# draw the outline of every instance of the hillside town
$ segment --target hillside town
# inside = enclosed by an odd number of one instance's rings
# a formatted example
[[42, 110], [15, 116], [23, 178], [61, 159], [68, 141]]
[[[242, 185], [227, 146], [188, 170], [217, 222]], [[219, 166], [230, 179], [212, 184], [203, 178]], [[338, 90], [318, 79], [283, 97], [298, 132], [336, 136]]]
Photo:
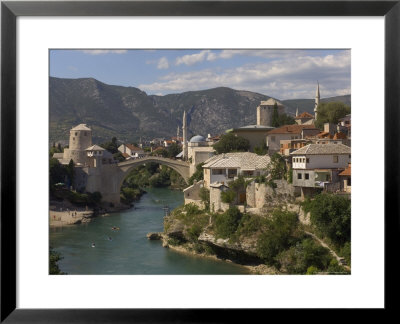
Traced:
[[[137, 168], [149, 165], [158, 165], [160, 175], [168, 167], [181, 178], [184, 201], [183, 208], [203, 210], [209, 219], [209, 224], [202, 223], [203, 230], [196, 234], [196, 242], [205, 242], [215, 247], [242, 252], [246, 249], [229, 246], [228, 241], [215, 236], [212, 218], [234, 212], [252, 217], [264, 217], [282, 208], [295, 213], [304, 226], [311, 226], [310, 213], [300, 206], [325, 193], [351, 200], [351, 113], [345, 113], [336, 123], [322, 122], [318, 115], [324, 113], [320, 103], [320, 91], [318, 83], [315, 96], [314, 115], [297, 110], [294, 118], [286, 115], [285, 106], [278, 100], [272, 98], [261, 102], [255, 110], [257, 124], [228, 129], [224, 134], [197, 134], [188, 139], [189, 126], [187, 112], [183, 113], [182, 126], [177, 128], [176, 136], [169, 138], [156, 138], [136, 143], [119, 143], [114, 137], [110, 143], [92, 144], [92, 128], [84, 124], [80, 124], [70, 130], [69, 145], [51, 156], [59, 165], [72, 168], [73, 178], [66, 173], [64, 182], [54, 184], [75, 192], [77, 196], [86, 194], [85, 202], [102, 208], [104, 212], [111, 212], [127, 204], [133, 206], [128, 198], [135, 191], [138, 198], [144, 190], [136, 184], [123, 185]], [[178, 248], [179, 240], [188, 241], [183, 231], [171, 230], [171, 223], [177, 222], [174, 215], [181, 212], [179, 208], [171, 213], [166, 213], [164, 234], [150, 233], [149, 238], [163, 239], [165, 247]], [[82, 217], [90, 213], [86, 204], [86, 210], [78, 211], [78, 222], [88, 221]], [[341, 266], [346, 267], [346, 260], [330, 250]], [[247, 256], [253, 254], [256, 248], [253, 243], [253, 251], [245, 251]], [[271, 268], [259, 270], [264, 273], [271, 273]], [[55, 224], [57, 211], [53, 206], [53, 214]], [[69, 221], [77, 222], [77, 218], [73, 219], [68, 212]], [[53, 189], [52, 193], [56, 196], [61, 190]], [[192, 220], [194, 225], [199, 220]], [[315, 234], [303, 231], [309, 235]], [[62, 219], [58, 217], [59, 224]]]

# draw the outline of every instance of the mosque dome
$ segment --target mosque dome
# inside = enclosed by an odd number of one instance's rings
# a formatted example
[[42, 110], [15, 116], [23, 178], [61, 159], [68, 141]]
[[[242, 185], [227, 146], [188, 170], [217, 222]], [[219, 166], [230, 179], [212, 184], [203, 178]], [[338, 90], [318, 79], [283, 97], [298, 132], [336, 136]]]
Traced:
[[195, 135], [197, 136], [193, 136], [190, 140], [191, 143], [193, 143], [206, 142], [206, 140], [203, 136], [199, 135]]

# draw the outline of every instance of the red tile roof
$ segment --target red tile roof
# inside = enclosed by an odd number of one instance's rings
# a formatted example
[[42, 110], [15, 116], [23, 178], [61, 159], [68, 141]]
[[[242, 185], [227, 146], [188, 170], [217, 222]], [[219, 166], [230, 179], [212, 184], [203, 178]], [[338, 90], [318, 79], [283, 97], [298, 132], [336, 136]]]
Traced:
[[314, 125], [313, 124], [309, 125], [301, 125], [295, 124], [293, 125], [287, 125], [277, 128], [274, 129], [268, 132], [267, 135], [276, 134], [301, 134], [302, 130], [305, 129], [316, 129]]
[[351, 164], [349, 164], [349, 165], [345, 170], [340, 173], [339, 172], [339, 176], [351, 176]]
[[126, 153], [122, 153], [123, 157], [128, 158], [130, 157], [130, 155]]
[[334, 137], [332, 138], [336, 140], [339, 139], [347, 139], [346, 133], [345, 135], [343, 132], [337, 132], [339, 133], [335, 133]]
[[306, 118], [312, 118], [310, 119], [314, 118], [314, 116], [307, 112], [304, 112], [299, 115], [295, 117], [295, 119]]
[[128, 147], [131, 151], [142, 151], [142, 149], [131, 144], [125, 144], [127, 148]]

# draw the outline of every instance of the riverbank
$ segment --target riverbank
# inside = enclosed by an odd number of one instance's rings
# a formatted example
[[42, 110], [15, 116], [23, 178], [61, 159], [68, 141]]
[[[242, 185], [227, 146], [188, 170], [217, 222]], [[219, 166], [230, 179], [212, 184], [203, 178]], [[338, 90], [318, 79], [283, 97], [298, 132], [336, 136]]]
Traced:
[[195, 245], [191, 243], [187, 243], [183, 245], [171, 245], [168, 241], [170, 238], [162, 232], [153, 232], [146, 235], [149, 240], [158, 240], [162, 242], [162, 246], [183, 254], [219, 261], [235, 264], [248, 270], [252, 274], [258, 274], [267, 275], [280, 274], [277, 270], [264, 264], [253, 264], [255, 265], [247, 264], [243, 264], [237, 263], [230, 259], [218, 257], [217, 255], [205, 252], [201, 252], [196, 249]]

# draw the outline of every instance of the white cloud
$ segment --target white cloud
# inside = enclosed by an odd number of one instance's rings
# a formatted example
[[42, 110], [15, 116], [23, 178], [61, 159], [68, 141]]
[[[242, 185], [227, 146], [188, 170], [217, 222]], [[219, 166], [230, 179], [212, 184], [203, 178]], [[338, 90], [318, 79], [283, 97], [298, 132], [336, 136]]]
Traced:
[[[328, 97], [350, 93], [350, 51], [344, 51], [323, 56], [312, 56], [304, 51], [297, 51], [296, 55], [285, 53], [290, 51], [283, 51], [285, 55], [265, 63], [247, 64], [235, 68], [225, 69], [207, 69], [182, 73], [170, 73], [159, 78], [157, 82], [139, 85], [139, 88], [151, 93], [166, 93], [205, 89], [222, 86], [258, 92], [281, 99], [304, 98], [314, 98], [317, 79], [321, 86], [321, 97]], [[202, 60], [206, 60], [209, 53], [216, 54], [209, 51], [203, 51], [197, 54], [179, 57], [181, 64], [193, 64]], [[220, 55], [230, 55], [228, 51], [222, 51]], [[215, 60], [215, 55], [210, 57]]]
[[160, 69], [168, 69], [169, 67], [168, 59], [166, 57], [162, 57], [158, 62], [157, 64], [157, 68]]
[[205, 59], [209, 60], [213, 60], [215, 56], [210, 50], [204, 50], [200, 52], [195, 54], [186, 55], [179, 57], [176, 58], [176, 65], [180, 65], [182, 64], [189, 65], [189, 66], [194, 64], [205, 60]]
[[125, 50], [109, 50], [101, 49], [97, 49], [95, 50], [82, 50], [83, 53], [90, 55], [96, 55], [113, 54], [125, 54], [129, 51]]

